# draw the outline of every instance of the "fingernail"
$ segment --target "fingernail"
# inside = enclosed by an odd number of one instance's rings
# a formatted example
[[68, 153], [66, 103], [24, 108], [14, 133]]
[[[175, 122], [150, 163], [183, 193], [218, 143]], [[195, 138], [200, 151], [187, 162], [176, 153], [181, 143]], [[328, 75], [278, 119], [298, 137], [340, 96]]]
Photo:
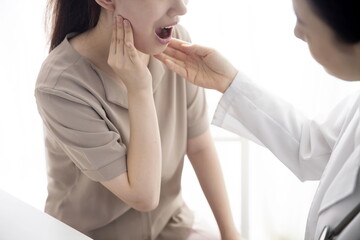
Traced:
[[122, 20], [123, 20], [121, 16], [117, 16], [117, 20], [118, 22], [122, 22]]
[[124, 19], [124, 25], [125, 27], [129, 27], [130, 25], [129, 21], [126, 19]]
[[190, 43], [185, 43], [180, 45], [183, 47], [189, 47], [193, 45]]

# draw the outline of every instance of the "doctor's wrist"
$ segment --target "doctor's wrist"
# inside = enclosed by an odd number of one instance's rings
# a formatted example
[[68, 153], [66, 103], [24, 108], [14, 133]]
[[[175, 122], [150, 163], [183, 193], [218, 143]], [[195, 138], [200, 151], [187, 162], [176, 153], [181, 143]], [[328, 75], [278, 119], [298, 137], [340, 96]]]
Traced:
[[222, 81], [221, 82], [219, 88], [217, 90], [222, 93], [223, 93], [228, 89], [235, 78], [238, 72], [235, 68], [234, 71], [230, 74]]

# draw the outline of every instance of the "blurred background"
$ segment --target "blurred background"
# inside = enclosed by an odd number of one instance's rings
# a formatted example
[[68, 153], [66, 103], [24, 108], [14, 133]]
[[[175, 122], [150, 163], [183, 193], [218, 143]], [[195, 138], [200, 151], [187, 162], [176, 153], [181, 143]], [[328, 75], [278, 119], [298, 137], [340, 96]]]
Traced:
[[[188, 14], [182, 18], [181, 24], [186, 27], [190, 34], [193, 42], [215, 48], [228, 58], [241, 71], [248, 75], [261, 86], [288, 101], [310, 118], [328, 113], [331, 107], [346, 95], [360, 88], [359, 83], [348, 83], [331, 77], [311, 58], [306, 44], [294, 37], [293, 30], [295, 22], [291, 1], [246, 0], [189, 0], [188, 5]], [[1, 113], [0, 118], [0, 155], [0, 188], [40, 210], [43, 209], [46, 196], [46, 171], [41, 120], [37, 111], [34, 95], [34, 86], [40, 66], [47, 54], [47, 45], [44, 27], [45, 0], [19, 0], [2, 2], [0, 10], [0, 27], [1, 31], [0, 50], [1, 93], [0, 98]], [[318, 182], [308, 182], [302, 183], [266, 149], [212, 125], [211, 129], [221, 161], [235, 221], [239, 230], [248, 240], [263, 239], [285, 240], [286, 239], [299, 240], [304, 238], [306, 220], [311, 201]], [[200, 216], [216, 227], [213, 217], [190, 166], [187, 161], [184, 168], [183, 185], [184, 196], [189, 206]], [[207, 90], [207, 96], [210, 122], [221, 95], [211, 90]]]

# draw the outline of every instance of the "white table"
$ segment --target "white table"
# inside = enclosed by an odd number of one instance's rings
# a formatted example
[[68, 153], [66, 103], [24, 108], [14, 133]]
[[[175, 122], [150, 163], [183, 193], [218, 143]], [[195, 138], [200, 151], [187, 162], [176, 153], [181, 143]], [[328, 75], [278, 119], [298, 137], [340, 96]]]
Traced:
[[0, 191], [0, 239], [3, 240], [61, 240], [92, 240], [90, 238], [58, 220], [47, 214], [31, 206], [20, 200], [1, 190]]

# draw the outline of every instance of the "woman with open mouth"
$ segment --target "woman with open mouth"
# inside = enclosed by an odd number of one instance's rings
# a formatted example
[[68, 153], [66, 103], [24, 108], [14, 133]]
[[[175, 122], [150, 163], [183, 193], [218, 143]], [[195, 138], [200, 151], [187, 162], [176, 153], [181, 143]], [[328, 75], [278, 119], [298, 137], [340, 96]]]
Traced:
[[[215, 149], [209, 131], [204, 90], [189, 83], [169, 70], [159, 61], [151, 56], [163, 52], [173, 36], [189, 41], [188, 33], [178, 25], [180, 15], [187, 13], [183, 0], [50, 0], [49, 7], [52, 24], [49, 55], [43, 64], [37, 80], [35, 94], [39, 112], [43, 120], [48, 171], [48, 195], [45, 208], [46, 212], [94, 239], [121, 240], [155, 239], [159, 240], [208, 239], [240, 239], [232, 218], [223, 179]], [[181, 196], [181, 177], [185, 153], [190, 160], [216, 219], [219, 229], [201, 228]]]

